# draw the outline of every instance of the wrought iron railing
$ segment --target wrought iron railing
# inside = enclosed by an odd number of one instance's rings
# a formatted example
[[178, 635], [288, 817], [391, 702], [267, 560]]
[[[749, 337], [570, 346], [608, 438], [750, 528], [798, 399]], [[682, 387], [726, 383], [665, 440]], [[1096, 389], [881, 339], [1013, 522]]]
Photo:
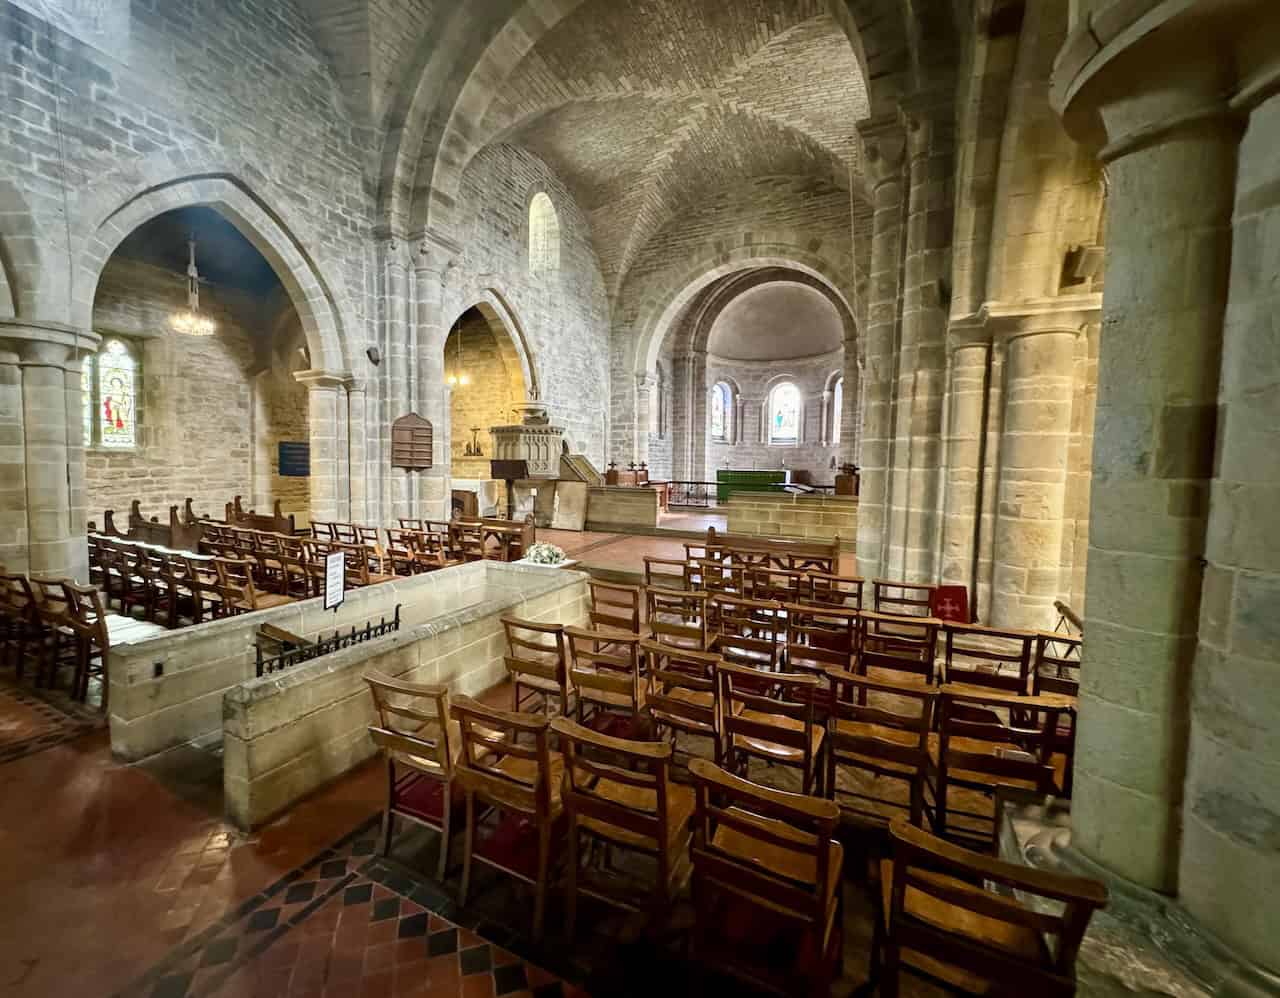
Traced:
[[702, 482], [670, 481], [669, 506], [674, 507], [696, 508], [703, 509], [714, 507], [717, 503], [717, 482]]
[[328, 637], [322, 636], [310, 644], [295, 646], [286, 645], [285, 650], [278, 654], [267, 656], [260, 644], [256, 650], [257, 677], [281, 671], [314, 659], [397, 632], [401, 623], [401, 604], [396, 604], [392, 620], [382, 617], [378, 623], [369, 620], [363, 628], [354, 626], [348, 631], [336, 631]]

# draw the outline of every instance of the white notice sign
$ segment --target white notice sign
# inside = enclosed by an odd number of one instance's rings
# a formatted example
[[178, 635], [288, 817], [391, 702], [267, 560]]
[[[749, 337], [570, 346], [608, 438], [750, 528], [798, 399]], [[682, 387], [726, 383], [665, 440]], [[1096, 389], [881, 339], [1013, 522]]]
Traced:
[[324, 610], [336, 609], [344, 602], [345, 594], [345, 551], [335, 551], [326, 556], [325, 590], [324, 595]]

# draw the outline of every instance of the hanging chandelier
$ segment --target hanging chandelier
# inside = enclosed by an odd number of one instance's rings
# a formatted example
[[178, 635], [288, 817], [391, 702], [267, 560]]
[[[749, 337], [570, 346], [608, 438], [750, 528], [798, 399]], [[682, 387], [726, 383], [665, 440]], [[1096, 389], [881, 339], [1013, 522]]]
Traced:
[[462, 331], [459, 326], [456, 330], [456, 359], [454, 372], [447, 377], [447, 383], [451, 386], [466, 386], [470, 384], [470, 379], [463, 369], [462, 352]]
[[188, 310], [176, 313], [171, 319], [171, 325], [177, 332], [193, 336], [205, 337], [213, 335], [217, 328], [216, 323], [210, 318], [201, 313], [199, 299], [199, 283], [200, 279], [196, 265], [196, 243], [194, 237], [188, 241], [189, 251], [189, 261], [187, 272]]

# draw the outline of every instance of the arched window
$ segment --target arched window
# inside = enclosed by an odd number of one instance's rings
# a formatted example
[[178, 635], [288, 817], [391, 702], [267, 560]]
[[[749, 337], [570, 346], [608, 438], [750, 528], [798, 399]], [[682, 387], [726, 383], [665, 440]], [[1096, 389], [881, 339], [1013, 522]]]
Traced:
[[714, 385], [711, 403], [711, 434], [713, 439], [719, 441], [727, 441], [730, 437], [732, 430], [732, 392], [727, 384], [721, 382]]
[[836, 381], [833, 391], [832, 404], [832, 430], [831, 439], [833, 444], [839, 444], [841, 440], [841, 432], [843, 397], [843, 376]]
[[555, 272], [560, 268], [560, 230], [557, 213], [551, 198], [544, 192], [538, 192], [531, 201], [529, 220], [529, 269], [532, 274]]
[[799, 439], [801, 404], [801, 396], [798, 388], [792, 383], [784, 382], [773, 389], [769, 397], [768, 417], [769, 421], [769, 443], [796, 444]]
[[105, 343], [97, 356], [85, 358], [82, 375], [82, 391], [84, 395], [85, 445], [119, 449], [136, 447], [137, 443], [137, 362], [131, 349], [123, 340], [111, 339]]

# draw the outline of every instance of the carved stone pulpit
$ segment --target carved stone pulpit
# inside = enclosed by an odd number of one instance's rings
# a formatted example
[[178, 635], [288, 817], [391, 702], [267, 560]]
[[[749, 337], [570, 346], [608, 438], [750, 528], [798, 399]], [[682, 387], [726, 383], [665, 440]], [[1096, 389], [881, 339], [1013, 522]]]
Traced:
[[519, 424], [490, 427], [494, 461], [522, 461], [527, 463], [529, 479], [559, 479], [564, 427], [550, 426], [546, 403], [532, 401], [516, 406], [522, 418]]

